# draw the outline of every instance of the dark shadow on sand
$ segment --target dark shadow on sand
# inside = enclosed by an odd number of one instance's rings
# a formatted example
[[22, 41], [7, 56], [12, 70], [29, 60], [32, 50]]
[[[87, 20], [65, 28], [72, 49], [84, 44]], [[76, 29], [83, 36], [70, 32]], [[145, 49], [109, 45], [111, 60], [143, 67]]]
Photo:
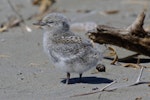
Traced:
[[[72, 78], [69, 80], [69, 84], [83, 83], [90, 84], [99, 84], [106, 83], [110, 83], [114, 80], [111, 80], [106, 78], [92, 77], [82, 77], [81, 83], [79, 79], [80, 78]], [[66, 83], [66, 79], [63, 79], [61, 82], [65, 84]]]
[[[118, 59], [119, 62], [130, 63], [137, 63], [138, 59], [136, 58], [131, 58], [129, 59]], [[149, 63], [150, 62], [150, 58], [140, 58], [140, 63]], [[104, 58], [109, 60], [113, 60], [113, 58], [105, 57]]]

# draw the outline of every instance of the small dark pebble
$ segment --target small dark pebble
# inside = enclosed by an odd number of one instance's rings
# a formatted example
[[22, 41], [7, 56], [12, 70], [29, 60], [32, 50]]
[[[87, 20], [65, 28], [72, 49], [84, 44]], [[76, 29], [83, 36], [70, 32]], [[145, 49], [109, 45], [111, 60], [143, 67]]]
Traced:
[[97, 87], [93, 88], [91, 89], [93, 90], [97, 90], [99, 88]]
[[77, 10], [78, 13], [87, 13], [91, 12], [91, 10]]
[[18, 73], [17, 75], [22, 75], [22, 73]]
[[40, 43], [38, 41], [37, 45], [40, 46]]
[[24, 78], [21, 78], [21, 80], [24, 80]]
[[96, 67], [96, 68], [98, 71], [99, 72], [106, 72], [106, 69], [104, 65], [100, 64], [99, 63]]

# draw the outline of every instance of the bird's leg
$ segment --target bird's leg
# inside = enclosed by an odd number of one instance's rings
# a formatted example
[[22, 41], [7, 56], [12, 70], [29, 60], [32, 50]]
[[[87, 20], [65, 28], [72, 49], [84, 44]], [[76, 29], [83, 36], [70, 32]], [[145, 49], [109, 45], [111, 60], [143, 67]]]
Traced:
[[69, 84], [70, 74], [71, 73], [67, 73], [66, 85], [67, 84]]
[[82, 82], [82, 73], [80, 73], [79, 76], [79, 82]]

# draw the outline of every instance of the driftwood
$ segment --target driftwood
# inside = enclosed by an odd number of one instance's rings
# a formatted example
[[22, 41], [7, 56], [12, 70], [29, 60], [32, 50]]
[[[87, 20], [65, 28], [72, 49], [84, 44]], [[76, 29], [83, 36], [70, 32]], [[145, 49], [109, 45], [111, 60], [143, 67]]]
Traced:
[[95, 42], [102, 44], [110, 44], [125, 48], [126, 49], [137, 52], [137, 53], [142, 54], [148, 56], [150, 56], [150, 32], [145, 31], [143, 28], [144, 21], [145, 17], [145, 13], [143, 12], [141, 13], [140, 13], [136, 19], [128, 28], [124, 29], [120, 29], [112, 27], [111, 27], [104, 25], [98, 25], [96, 29], [97, 30], [90, 31], [88, 35], [90, 39], [91, 39]]

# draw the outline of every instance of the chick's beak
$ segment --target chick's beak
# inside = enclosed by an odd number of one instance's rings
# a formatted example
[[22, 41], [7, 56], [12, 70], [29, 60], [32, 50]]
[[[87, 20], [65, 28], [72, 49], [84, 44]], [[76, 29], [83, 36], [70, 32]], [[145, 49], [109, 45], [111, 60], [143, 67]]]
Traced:
[[38, 21], [40, 22], [33, 23], [33, 25], [44, 26], [47, 24], [41, 21]]

